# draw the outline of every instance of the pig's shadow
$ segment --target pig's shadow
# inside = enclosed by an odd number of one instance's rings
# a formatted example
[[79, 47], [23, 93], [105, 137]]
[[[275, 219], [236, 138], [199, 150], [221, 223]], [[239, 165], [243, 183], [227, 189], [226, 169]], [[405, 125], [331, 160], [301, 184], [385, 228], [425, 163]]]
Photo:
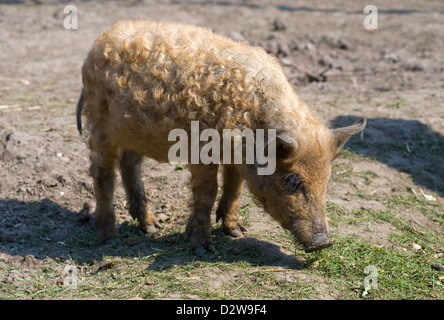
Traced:
[[[202, 257], [195, 256], [191, 251], [187, 242], [181, 244], [182, 248], [173, 252], [166, 252], [162, 255], [159, 255], [153, 263], [147, 268], [151, 270], [161, 270], [168, 269], [177, 265], [182, 265], [191, 263], [197, 260], [209, 262], [215, 262], [222, 261], [230, 263], [243, 262], [250, 264], [252, 266], [265, 266], [280, 267], [292, 269], [302, 269], [306, 267], [306, 263], [302, 261], [298, 257], [284, 253], [278, 245], [252, 237], [247, 236], [235, 239], [225, 235], [219, 228], [212, 232], [217, 252], [208, 254]], [[173, 235], [169, 237], [175, 238], [178, 235]]]
[[90, 215], [84, 212], [74, 212], [48, 199], [37, 201], [0, 200], [0, 261], [4, 259], [3, 252], [20, 262], [27, 255], [32, 255], [39, 259], [43, 259], [47, 257], [63, 261], [68, 260], [74, 261], [79, 264], [91, 264], [102, 260], [104, 256], [133, 257], [154, 257], [153, 261], [148, 265], [148, 269], [153, 270], [166, 269], [176, 265], [182, 265], [191, 263], [196, 260], [233, 262], [240, 261], [249, 263], [254, 266], [275, 266], [296, 269], [304, 268], [304, 263], [300, 261], [293, 255], [282, 252], [278, 245], [247, 236], [243, 238], [235, 239], [224, 235], [219, 228], [212, 231], [217, 253], [210, 253], [203, 257], [197, 257], [192, 251], [183, 233], [178, 232], [171, 235], [162, 236], [157, 234], [147, 236], [141, 232], [136, 223], [125, 223], [118, 226], [120, 234], [119, 240], [109, 242], [104, 244], [100, 242], [96, 231], [89, 220]]
[[[428, 126], [417, 120], [412, 120], [381, 118], [367, 118], [367, 125], [362, 136], [359, 134], [352, 137], [344, 148], [357, 153], [372, 158], [397, 170], [406, 173], [411, 176], [413, 181], [417, 186], [425, 187], [444, 197], [444, 137], [439, 133], [434, 131]], [[360, 119], [353, 116], [340, 116], [332, 121], [332, 128], [346, 126]]]

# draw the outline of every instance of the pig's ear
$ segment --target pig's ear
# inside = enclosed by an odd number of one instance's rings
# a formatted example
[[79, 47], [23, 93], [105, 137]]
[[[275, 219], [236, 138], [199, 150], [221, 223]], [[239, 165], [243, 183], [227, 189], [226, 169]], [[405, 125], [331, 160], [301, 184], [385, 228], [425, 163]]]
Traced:
[[334, 129], [333, 131], [335, 147], [335, 157], [337, 156], [345, 144], [349, 139], [352, 136], [360, 132], [365, 128], [366, 124], [366, 120], [367, 119], [363, 118], [362, 119], [355, 123], [350, 126]]
[[295, 152], [297, 149], [297, 142], [294, 140], [295, 139], [285, 132], [281, 132], [283, 133], [278, 133], [276, 136], [276, 154], [277, 154], [279, 158], [284, 158]]

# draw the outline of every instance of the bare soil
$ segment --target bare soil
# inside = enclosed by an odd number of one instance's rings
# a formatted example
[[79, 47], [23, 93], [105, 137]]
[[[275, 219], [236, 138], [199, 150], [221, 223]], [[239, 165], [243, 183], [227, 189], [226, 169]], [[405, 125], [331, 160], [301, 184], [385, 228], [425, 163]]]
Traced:
[[[89, 170], [88, 151], [75, 126], [75, 105], [81, 89], [80, 68], [97, 34], [119, 19], [165, 20], [205, 26], [216, 32], [263, 47], [280, 59], [291, 83], [302, 98], [310, 103], [324, 121], [334, 127], [346, 125], [363, 116], [367, 117], [368, 125], [363, 135], [354, 137], [347, 145], [346, 152], [335, 161], [335, 169], [328, 190], [328, 201], [351, 212], [356, 209], [383, 210], [387, 206], [381, 199], [412, 193], [432, 197], [442, 205], [444, 194], [444, 9], [440, 0], [413, 1], [409, 0], [373, 1], [379, 12], [379, 29], [371, 32], [363, 28], [365, 1], [268, 1], [264, 0], [194, 1], [176, 0], [74, 1], [79, 13], [77, 31], [63, 28], [65, 0], [0, 1], [0, 267], [22, 265], [39, 272], [49, 260], [100, 261], [104, 254], [131, 257], [153, 254], [156, 250], [177, 247], [187, 254], [172, 257], [168, 263], [182, 264], [195, 259], [183, 236], [190, 198], [189, 173], [170, 164], [159, 164], [149, 159], [145, 160], [143, 178], [152, 211], [161, 219], [164, 227], [159, 233], [145, 238], [128, 216], [124, 192], [119, 183], [115, 194], [115, 208], [123, 241], [132, 244], [123, 251], [100, 243], [90, 222], [95, 203]], [[243, 191], [241, 207], [248, 211], [248, 233], [244, 239], [234, 239], [226, 249], [235, 255], [249, 247], [254, 247], [273, 259], [275, 266], [301, 267], [301, 262], [291, 245], [274, 241], [272, 235], [280, 229], [272, 219], [252, 203], [247, 190]], [[356, 234], [378, 245], [390, 247], [388, 236], [394, 232], [388, 225], [380, 224], [371, 231], [357, 225], [333, 226], [334, 234]], [[401, 209], [396, 213], [428, 229], [441, 230], [442, 226], [420, 213]], [[232, 275], [210, 275], [215, 288]], [[257, 235], [270, 235], [268, 240], [259, 240]], [[328, 294], [320, 293], [318, 298], [333, 298]], [[367, 198], [354, 196], [359, 192], [366, 194]], [[220, 237], [220, 232], [216, 230], [213, 236]]]

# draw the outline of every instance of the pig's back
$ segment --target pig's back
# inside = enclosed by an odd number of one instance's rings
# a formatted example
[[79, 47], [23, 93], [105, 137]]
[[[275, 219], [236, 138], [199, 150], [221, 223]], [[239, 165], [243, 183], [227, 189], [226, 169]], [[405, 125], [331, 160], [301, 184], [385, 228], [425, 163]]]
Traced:
[[256, 128], [258, 123], [266, 123], [268, 119], [276, 114], [277, 107], [269, 104], [285, 97], [284, 91], [289, 89], [289, 85], [276, 58], [269, 56], [263, 49], [252, 47], [245, 43], [240, 43], [213, 33], [208, 29], [186, 25], [140, 21], [122, 21], [115, 24], [111, 30], [101, 33], [95, 42], [83, 67], [83, 80], [86, 87], [93, 88], [108, 101], [110, 117], [108, 122], [116, 132], [129, 128], [134, 132], [141, 130], [151, 130], [165, 134], [174, 128], [182, 128], [189, 131], [192, 120], [198, 120], [202, 128], [208, 127], [220, 130], [226, 128]]

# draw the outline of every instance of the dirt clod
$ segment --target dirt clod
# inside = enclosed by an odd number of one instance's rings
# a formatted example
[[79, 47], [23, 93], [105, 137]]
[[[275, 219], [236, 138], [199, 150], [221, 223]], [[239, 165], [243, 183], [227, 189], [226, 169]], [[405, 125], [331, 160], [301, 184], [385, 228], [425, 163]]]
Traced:
[[444, 270], [444, 266], [442, 264], [438, 263], [434, 263], [430, 266], [434, 269], [440, 271]]

